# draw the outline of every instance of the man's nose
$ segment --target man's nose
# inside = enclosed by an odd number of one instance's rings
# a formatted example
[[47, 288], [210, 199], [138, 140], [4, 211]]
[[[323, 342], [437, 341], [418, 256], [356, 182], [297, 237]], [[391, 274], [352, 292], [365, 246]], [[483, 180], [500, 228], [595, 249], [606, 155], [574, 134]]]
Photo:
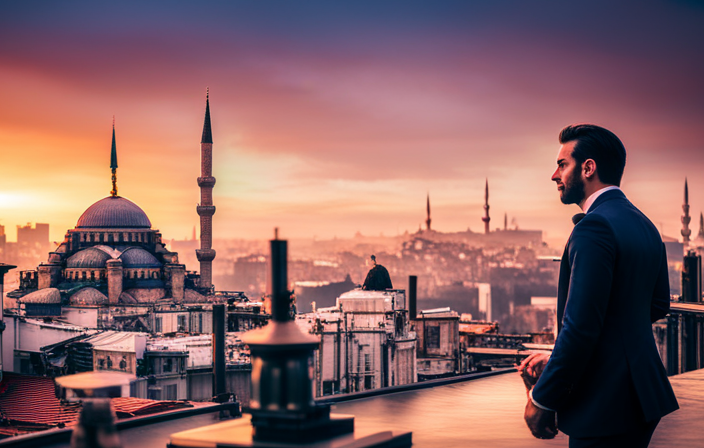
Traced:
[[559, 167], [557, 167], [551, 178], [551, 180], [556, 182], [560, 181], [559, 171]]

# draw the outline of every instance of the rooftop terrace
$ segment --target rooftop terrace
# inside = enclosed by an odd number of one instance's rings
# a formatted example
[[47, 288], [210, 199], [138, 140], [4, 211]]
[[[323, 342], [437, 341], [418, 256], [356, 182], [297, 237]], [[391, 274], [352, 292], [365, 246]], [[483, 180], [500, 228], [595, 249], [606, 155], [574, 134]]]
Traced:
[[[334, 413], [355, 414], [357, 427], [373, 430], [413, 431], [413, 447], [522, 447], [567, 447], [567, 437], [560, 433], [556, 439], [548, 441], [533, 438], [524, 423], [522, 418], [526, 397], [522, 382], [516, 373], [509, 373], [429, 388], [405, 391], [342, 402], [335, 405]], [[674, 448], [698, 446], [701, 442], [702, 434], [699, 423], [704, 412], [704, 369], [670, 377], [682, 409], [663, 419], [654, 435], [651, 448]], [[124, 448], [166, 447], [170, 434], [218, 422], [213, 413], [181, 418], [174, 418], [149, 425], [120, 430]], [[0, 441], [0, 446], [33, 446], [20, 444], [22, 437]], [[68, 442], [45, 444], [35, 439], [36, 446], [57, 447], [69, 447]]]

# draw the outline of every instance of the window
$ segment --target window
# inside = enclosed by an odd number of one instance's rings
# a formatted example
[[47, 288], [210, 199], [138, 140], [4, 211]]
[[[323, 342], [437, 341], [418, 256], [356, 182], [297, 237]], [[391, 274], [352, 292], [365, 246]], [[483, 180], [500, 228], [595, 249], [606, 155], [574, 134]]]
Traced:
[[113, 364], [111, 359], [110, 356], [107, 356], [107, 369], [111, 369]]
[[99, 359], [98, 360], [98, 366], [101, 370], [105, 368], [105, 359], [101, 358]]
[[426, 347], [429, 348], [440, 349], [440, 326], [427, 326], [426, 329]]
[[169, 400], [177, 400], [178, 398], [178, 394], [177, 384], [173, 384], [169, 385], [165, 385], [164, 390], [165, 394], [164, 399]]
[[154, 330], [157, 334], [158, 333], [162, 332], [162, 317], [156, 317], [155, 320], [155, 326]]
[[173, 371], [173, 359], [171, 358], [166, 358], [164, 359], [163, 368], [163, 372], [165, 373], [169, 373]]
[[121, 362], [120, 360], [119, 366], [120, 370], [126, 370], [127, 366], [127, 363], [126, 358], [127, 357], [123, 356]]
[[364, 379], [364, 389], [366, 390], [370, 390], [374, 388], [373, 385], [373, 379], [374, 379], [372, 375], [366, 375]]
[[339, 382], [337, 381], [325, 380], [323, 382], [323, 394], [324, 396], [339, 393]]
[[161, 400], [162, 392], [160, 388], [149, 388], [148, 391], [148, 398], [152, 400]]
[[178, 331], [181, 332], [185, 332], [186, 330], [186, 316], [184, 315], [179, 315], [177, 318]]
[[370, 354], [364, 354], [364, 368], [366, 372], [372, 371], [371, 370], [371, 359]]

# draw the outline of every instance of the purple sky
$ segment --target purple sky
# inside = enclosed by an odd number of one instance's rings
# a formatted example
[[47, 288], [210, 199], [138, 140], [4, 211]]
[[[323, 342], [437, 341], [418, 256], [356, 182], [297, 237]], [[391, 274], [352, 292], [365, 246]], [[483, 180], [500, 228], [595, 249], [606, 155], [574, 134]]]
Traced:
[[550, 177], [554, 167], [559, 129], [572, 122], [593, 122], [609, 128], [621, 137], [630, 153], [623, 185], [626, 194], [669, 236], [679, 236], [683, 180], [688, 176], [693, 216], [704, 210], [704, 148], [700, 134], [704, 120], [704, 11], [701, 2], [665, 1], [612, 2], [506, 1], [202, 2], [166, 2], [91, 2], [17, 2], [0, 4], [0, 221], [13, 241], [15, 224], [51, 222], [53, 239], [60, 239], [89, 205], [110, 193], [109, 151], [112, 116], [116, 115], [120, 194], [138, 203], [167, 238], [185, 238], [197, 222], [199, 147], [206, 85], [211, 89], [215, 167], [215, 237], [270, 238], [273, 226], [280, 226], [284, 237], [329, 237], [414, 231], [425, 218], [425, 194], [430, 192], [435, 230], [481, 230], [484, 178], [490, 179], [492, 227], [502, 225], [504, 212], [522, 228], [544, 229], [548, 240], [557, 244], [568, 235], [575, 206], [562, 206]]

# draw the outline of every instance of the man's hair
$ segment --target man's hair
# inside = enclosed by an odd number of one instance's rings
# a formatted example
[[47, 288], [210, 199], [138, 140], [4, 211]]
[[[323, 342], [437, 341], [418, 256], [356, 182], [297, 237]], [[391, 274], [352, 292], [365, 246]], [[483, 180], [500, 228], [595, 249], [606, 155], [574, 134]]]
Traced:
[[612, 132], [599, 126], [588, 124], [579, 124], [566, 126], [559, 134], [559, 142], [563, 144], [576, 141], [573, 151], [572, 156], [580, 166], [587, 159], [595, 160], [598, 178], [603, 183], [619, 186], [621, 181], [626, 161], [626, 151], [620, 139]]

